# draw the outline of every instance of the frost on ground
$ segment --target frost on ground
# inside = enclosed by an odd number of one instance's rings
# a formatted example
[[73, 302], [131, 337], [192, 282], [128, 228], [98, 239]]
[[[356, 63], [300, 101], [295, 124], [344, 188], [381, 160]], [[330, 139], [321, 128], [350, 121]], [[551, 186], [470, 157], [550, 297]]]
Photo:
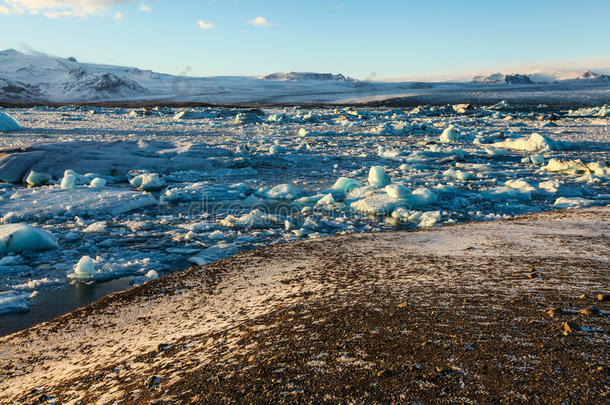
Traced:
[[[610, 310], [608, 285], [610, 208], [600, 207], [542, 213], [503, 221], [476, 222], [404, 232], [346, 235], [300, 242], [240, 253], [234, 257], [184, 271], [108, 297], [75, 312], [0, 339], [0, 398], [7, 403], [53, 402], [58, 403], [231, 403], [240, 402], [263, 403], [325, 402], [478, 403], [604, 403], [608, 393]], [[1, 295], [0, 300], [13, 299], [18, 306], [18, 295]]]
[[[237, 108], [139, 109], [76, 107], [17, 109], [5, 110], [20, 123], [22, 130], [0, 133], [0, 220], [2, 225], [26, 224], [54, 236], [58, 247], [46, 251], [0, 251], [0, 292], [16, 291], [17, 286], [30, 286], [26, 293], [60, 288], [71, 282], [97, 282], [114, 278], [133, 277], [137, 284], [152, 270], [160, 275], [195, 263], [204, 264], [240, 251], [303, 239], [313, 239], [335, 234], [371, 232], [400, 228], [428, 227], [474, 220], [489, 220], [548, 210], [608, 204], [610, 140], [606, 106], [567, 112], [542, 105], [524, 112], [506, 102], [486, 107], [462, 106], [422, 106], [412, 109], [374, 108], [370, 107], [241, 109]], [[93, 272], [75, 272], [77, 264], [85, 255], [95, 263]]]

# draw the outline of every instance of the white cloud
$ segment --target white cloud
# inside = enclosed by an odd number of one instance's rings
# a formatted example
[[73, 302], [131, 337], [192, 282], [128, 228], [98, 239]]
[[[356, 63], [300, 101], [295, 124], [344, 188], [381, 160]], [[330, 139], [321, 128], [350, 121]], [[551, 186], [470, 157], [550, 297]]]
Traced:
[[255, 27], [267, 27], [271, 25], [267, 19], [261, 16], [259, 16], [248, 22], [251, 25]]
[[107, 14], [109, 7], [132, 4], [142, 0], [133, 0], [0, 0], [0, 13], [5, 14], [41, 14], [49, 18], [70, 17], [78, 17], [82, 18], [96, 14]]
[[122, 21], [124, 20], [124, 16], [122, 12], [116, 12], [113, 17], [115, 21]]
[[202, 20], [198, 20], [197, 22], [200, 28], [204, 30], [207, 30], [215, 28], [215, 26], [213, 23], [204, 21]]
[[141, 10], [139, 11], [147, 12], [151, 12], [151, 7], [145, 4], [140, 4], [139, 9]]

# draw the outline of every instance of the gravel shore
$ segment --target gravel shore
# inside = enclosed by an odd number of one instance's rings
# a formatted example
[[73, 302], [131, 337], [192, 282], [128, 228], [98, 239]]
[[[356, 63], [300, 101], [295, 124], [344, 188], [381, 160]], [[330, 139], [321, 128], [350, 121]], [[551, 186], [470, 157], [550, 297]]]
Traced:
[[193, 268], [111, 296], [54, 320], [0, 339], [0, 403], [267, 403], [606, 403], [610, 392], [609, 206], [578, 210], [561, 210], [501, 221], [477, 222], [415, 231], [351, 235], [309, 240], [247, 252], [198, 268]]

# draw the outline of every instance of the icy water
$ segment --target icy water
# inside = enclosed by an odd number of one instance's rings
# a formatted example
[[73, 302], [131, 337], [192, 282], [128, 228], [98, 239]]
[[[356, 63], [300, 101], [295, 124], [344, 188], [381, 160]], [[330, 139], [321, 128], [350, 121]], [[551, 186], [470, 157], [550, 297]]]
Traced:
[[[23, 250], [0, 255], [0, 332], [16, 330], [81, 306], [111, 292], [121, 290], [191, 264], [200, 265], [250, 249], [307, 238], [315, 238], [335, 234], [435, 226], [473, 220], [491, 220], [540, 211], [610, 203], [608, 162], [610, 153], [609, 110], [603, 107], [576, 111], [556, 111], [544, 106], [523, 112], [505, 103], [484, 108], [423, 107], [412, 109], [297, 108], [153, 110], [93, 109], [74, 107], [7, 110], [25, 129], [0, 134], [0, 211], [1, 225], [24, 223], [54, 235], [57, 247], [44, 251]], [[33, 187], [23, 185], [33, 169], [37, 174], [29, 179]], [[85, 255], [92, 259], [77, 266]]]

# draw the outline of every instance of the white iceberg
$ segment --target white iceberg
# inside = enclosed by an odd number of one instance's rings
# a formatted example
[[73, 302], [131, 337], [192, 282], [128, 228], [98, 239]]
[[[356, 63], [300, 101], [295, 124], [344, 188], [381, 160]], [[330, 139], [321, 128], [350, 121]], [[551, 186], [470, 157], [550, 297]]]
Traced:
[[560, 197], [555, 200], [554, 207], [561, 209], [572, 208], [580, 208], [590, 206], [594, 201], [586, 199], [579, 197]]
[[569, 147], [568, 143], [561, 141], [555, 140], [537, 133], [533, 133], [530, 137], [524, 137], [516, 138], [494, 143], [492, 146], [498, 148], [503, 148], [521, 151], [533, 152], [540, 151], [556, 151], [565, 149]]
[[239, 217], [229, 215], [220, 221], [219, 224], [223, 226], [235, 228], [269, 228], [271, 225], [284, 224], [285, 218], [278, 216], [265, 213], [258, 209], [256, 209]]
[[146, 191], [153, 191], [158, 190], [162, 188], [166, 185], [165, 181], [161, 179], [158, 173], [143, 173], [133, 178], [129, 181], [132, 186], [141, 190]]
[[448, 143], [457, 142], [461, 139], [461, 135], [458, 129], [453, 125], [450, 125], [446, 128], [445, 128], [440, 137], [440, 141], [444, 143]]
[[385, 169], [381, 166], [372, 166], [369, 171], [368, 181], [370, 185], [376, 187], [381, 188], [390, 185], [391, 181], [390, 177], [386, 174]]

